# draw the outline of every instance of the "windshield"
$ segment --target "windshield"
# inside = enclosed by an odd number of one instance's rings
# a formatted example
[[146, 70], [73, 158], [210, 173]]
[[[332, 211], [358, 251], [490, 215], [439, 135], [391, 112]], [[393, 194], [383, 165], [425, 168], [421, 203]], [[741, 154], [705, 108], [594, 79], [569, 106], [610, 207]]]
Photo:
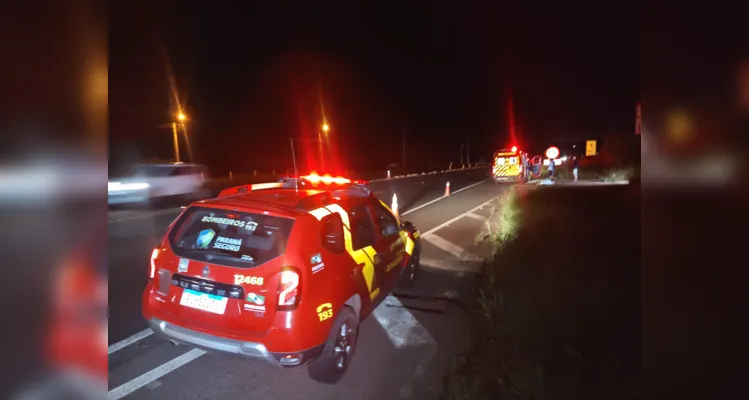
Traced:
[[259, 214], [200, 207], [191, 207], [175, 225], [170, 234], [169, 240], [176, 255], [208, 262], [242, 268], [253, 268], [283, 254], [288, 237], [294, 223], [293, 219], [277, 217]]

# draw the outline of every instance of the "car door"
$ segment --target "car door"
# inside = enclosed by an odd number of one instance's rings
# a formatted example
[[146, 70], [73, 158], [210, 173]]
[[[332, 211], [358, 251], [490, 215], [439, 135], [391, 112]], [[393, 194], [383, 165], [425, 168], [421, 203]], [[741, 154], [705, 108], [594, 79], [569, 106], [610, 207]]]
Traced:
[[[356, 201], [348, 207], [352, 238], [352, 245], [354, 252], [361, 252], [366, 253], [366, 257], [371, 263], [373, 268], [372, 272], [366, 271], [366, 266], [361, 267], [360, 273], [367, 282], [371, 273], [371, 282], [368, 283], [369, 299], [375, 305], [383, 292], [380, 288], [383, 280], [385, 277], [383, 273], [385, 265], [383, 255], [378, 251], [382, 246], [379, 235], [377, 233], [377, 226], [373, 217], [371, 206], [368, 201]], [[371, 257], [370, 258], [370, 254], [375, 254]]]
[[385, 277], [382, 281], [383, 291], [390, 292], [397, 283], [400, 271], [398, 267], [403, 260], [405, 255], [405, 245], [400, 235], [398, 222], [394, 215], [384, 206], [377, 200], [371, 202], [371, 206], [373, 213], [379, 238], [376, 248], [378, 254], [382, 256], [380, 273]]

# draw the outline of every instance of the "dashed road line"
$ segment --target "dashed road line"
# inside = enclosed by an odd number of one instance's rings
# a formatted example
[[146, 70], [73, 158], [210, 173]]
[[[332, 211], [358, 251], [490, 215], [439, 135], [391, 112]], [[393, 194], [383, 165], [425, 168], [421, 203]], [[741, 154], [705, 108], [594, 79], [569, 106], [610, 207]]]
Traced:
[[153, 333], [152, 329], [148, 328], [135, 334], [131, 336], [108, 347], [108, 354], [112, 355], [111, 354], [120, 350], [149, 336]]

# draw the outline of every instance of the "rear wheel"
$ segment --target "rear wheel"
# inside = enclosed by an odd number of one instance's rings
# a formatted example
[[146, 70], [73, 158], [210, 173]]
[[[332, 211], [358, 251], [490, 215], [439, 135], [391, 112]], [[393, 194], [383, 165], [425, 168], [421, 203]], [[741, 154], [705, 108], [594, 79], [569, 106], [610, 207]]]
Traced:
[[401, 283], [401, 287], [406, 288], [411, 288], [415, 286], [416, 281], [420, 268], [420, 253], [419, 249], [415, 249], [409, 261], [409, 265], [405, 269], [403, 273]]
[[332, 384], [338, 382], [344, 375], [348, 368], [353, 357], [358, 335], [358, 320], [355, 313], [351, 307], [344, 306], [339, 313], [336, 319], [320, 356], [309, 364], [308, 371], [312, 379], [320, 382]]

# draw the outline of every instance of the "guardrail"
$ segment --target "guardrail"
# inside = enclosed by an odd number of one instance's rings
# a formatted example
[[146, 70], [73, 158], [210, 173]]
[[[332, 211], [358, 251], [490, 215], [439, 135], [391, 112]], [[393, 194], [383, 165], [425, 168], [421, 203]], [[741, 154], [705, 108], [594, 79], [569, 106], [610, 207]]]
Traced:
[[377, 182], [390, 180], [397, 179], [401, 179], [414, 177], [419, 176], [439, 174], [444, 173], [448, 173], [473, 170], [489, 167], [487, 163], [486, 165], [479, 165], [453, 169], [443, 170], [436, 170], [429, 172], [415, 173], [393, 176], [389, 178], [373, 179], [369, 180], [369, 182]]
[[[231, 177], [213, 178], [207, 178], [204, 183], [204, 188], [207, 189], [214, 195], [224, 188], [229, 187], [247, 184], [260, 183], [275, 181], [281, 177], [289, 175], [283, 174], [276, 174], [259, 173], [255, 174], [245, 174], [237, 175], [233, 173]], [[466, 172], [488, 167], [488, 165], [478, 165], [474, 166], [453, 169], [439, 170], [435, 170], [428, 172], [406, 174], [374, 179], [364, 179], [370, 182], [385, 182], [391, 180], [401, 180], [415, 177], [435, 175], [447, 173]], [[353, 175], [354, 178], [360, 178], [360, 176]]]
[[[482, 168], [488, 166], [488, 164], [478, 164], [442, 170], [433, 170], [429, 172], [424, 172], [403, 174], [387, 177], [389, 171], [370, 172], [348, 171], [342, 175], [354, 179], [363, 179], [371, 182], [392, 179], [399, 179], [424, 175], [455, 172]], [[253, 181], [262, 182], [273, 181], [281, 177], [294, 175], [289, 173], [276, 173], [276, 170], [272, 173], [252, 171], [254, 173], [248, 173], [236, 174], [232, 172], [227, 176], [221, 177], [216, 176], [206, 178], [206, 181]], [[374, 176], [380, 176], [383, 178], [371, 178]]]

